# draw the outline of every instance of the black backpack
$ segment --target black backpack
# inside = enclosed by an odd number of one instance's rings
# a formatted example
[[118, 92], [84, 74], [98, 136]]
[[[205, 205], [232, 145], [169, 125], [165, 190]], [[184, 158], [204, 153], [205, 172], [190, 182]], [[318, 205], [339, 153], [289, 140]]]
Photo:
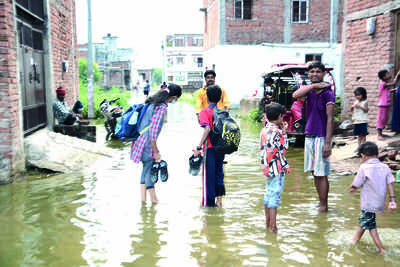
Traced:
[[240, 141], [240, 129], [237, 123], [229, 116], [229, 112], [224, 110], [220, 110], [214, 107], [213, 112], [213, 122], [214, 126], [210, 134], [210, 140], [213, 147], [217, 153], [222, 154], [230, 154], [238, 150], [239, 145]]

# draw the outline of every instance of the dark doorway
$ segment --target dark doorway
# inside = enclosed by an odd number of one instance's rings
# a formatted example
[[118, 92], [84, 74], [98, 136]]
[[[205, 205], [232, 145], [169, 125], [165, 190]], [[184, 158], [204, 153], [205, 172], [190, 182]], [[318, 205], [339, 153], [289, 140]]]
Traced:
[[47, 124], [47, 111], [45, 95], [44, 58], [43, 40], [44, 28], [44, 17], [43, 0], [17, 0], [16, 6], [17, 10], [17, 30], [19, 38], [18, 54], [18, 58], [20, 74], [20, 83], [23, 111], [23, 121], [24, 133], [27, 134]]

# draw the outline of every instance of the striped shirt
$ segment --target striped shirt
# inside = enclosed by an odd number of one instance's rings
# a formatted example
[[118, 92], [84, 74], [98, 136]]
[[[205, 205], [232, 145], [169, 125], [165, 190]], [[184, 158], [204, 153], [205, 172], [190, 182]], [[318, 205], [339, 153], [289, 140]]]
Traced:
[[[150, 141], [156, 141], [161, 129], [160, 126], [166, 112], [167, 108], [167, 104], [162, 104], [158, 106], [155, 106], [154, 109], [150, 108], [145, 112], [152, 112], [150, 120], [150, 124], [142, 126], [142, 124], [140, 128], [144, 128], [149, 125], [150, 125], [149, 130], [144, 133], [140, 135], [136, 141], [132, 142], [131, 149], [131, 160], [135, 163], [139, 163], [142, 157], [143, 151], [145, 150], [145, 146], [148, 146], [150, 154], [152, 158], [152, 150]], [[144, 117], [142, 122], [146, 122]]]
[[287, 135], [276, 125], [272, 123], [268, 123], [265, 128], [261, 131], [260, 138], [261, 160], [262, 167], [265, 178], [271, 178], [281, 174], [289, 173], [290, 169], [289, 165], [285, 157], [285, 155], [288, 149], [288, 142]]

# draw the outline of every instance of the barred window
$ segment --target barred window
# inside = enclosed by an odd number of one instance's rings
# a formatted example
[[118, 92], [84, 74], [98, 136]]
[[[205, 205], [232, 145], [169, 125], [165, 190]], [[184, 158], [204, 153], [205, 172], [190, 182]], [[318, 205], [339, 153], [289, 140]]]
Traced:
[[308, 9], [309, 7], [308, 0], [292, 0], [292, 23], [307, 23], [308, 21]]
[[241, 19], [248, 20], [252, 19], [252, 0], [235, 0], [234, 3], [234, 17], [237, 19]]

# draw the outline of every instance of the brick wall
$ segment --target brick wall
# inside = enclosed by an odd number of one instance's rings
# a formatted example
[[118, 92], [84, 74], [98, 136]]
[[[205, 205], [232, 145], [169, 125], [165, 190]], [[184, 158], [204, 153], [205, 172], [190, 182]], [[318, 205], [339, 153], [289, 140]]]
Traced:
[[[67, 89], [66, 100], [70, 106], [75, 102], [79, 95], [78, 86], [79, 81], [78, 79], [79, 75], [77, 61], [78, 51], [77, 53], [76, 25], [75, 4], [75, 0], [50, 0], [50, 13], [51, 32], [53, 71], [54, 89], [61, 85]], [[62, 61], [67, 61], [69, 65], [69, 69], [68, 72], [62, 72]]]
[[17, 77], [16, 50], [16, 40], [13, 13], [13, 0], [0, 0], [0, 184], [7, 183], [11, 181], [10, 177], [16, 173], [16, 170], [20, 170], [24, 168], [24, 164], [23, 151], [21, 122], [20, 118], [21, 116], [19, 108], [20, 104], [20, 93], [18, 89]]
[[[203, 0], [203, 7], [207, 8], [206, 20], [205, 24], [204, 43], [203, 43], [205, 50], [209, 49], [216, 46], [219, 42], [219, 23], [218, 19], [219, 15], [218, 16], [219, 10], [219, 0]], [[210, 4], [207, 3], [210, 2]]]
[[[234, 1], [229, 0], [225, 0], [226, 18], [226, 44], [242, 44], [281, 43], [285, 42], [285, 32], [289, 32], [290, 42], [328, 42], [330, 39], [330, 0], [309, 0], [309, 23], [289, 23], [285, 31], [285, 22], [287, 15], [291, 17], [291, 9], [290, 5], [291, 1], [287, 1], [288, 5], [283, 0], [253, 0], [252, 5], [252, 20], [234, 19]], [[205, 37], [204, 46], [206, 50], [215, 46], [218, 42], [219, 35], [218, 6], [219, 0], [204, 0], [204, 7], [208, 7]], [[339, 42], [341, 41], [341, 31], [343, 19], [342, 6], [343, 0], [340, 0], [338, 9], [337, 34]]]
[[391, 0], [373, 0], [375, 1], [367, 0], [348, 0], [347, 7], [347, 11], [349, 14], [354, 12], [364, 10], [373, 7], [389, 2], [394, 2]]
[[[345, 36], [346, 40], [345, 44], [344, 73], [345, 103], [343, 111], [343, 115], [348, 116], [350, 108], [354, 100], [353, 91], [356, 87], [361, 86], [367, 89], [370, 111], [369, 109], [370, 127], [375, 127], [376, 117], [377, 113], [378, 89], [379, 80], [377, 76], [378, 71], [390, 65], [394, 64], [394, 33], [395, 29], [394, 20], [394, 16], [392, 12], [387, 12], [381, 15], [377, 16], [377, 26], [375, 35], [369, 36], [366, 32], [366, 19], [361, 19], [347, 22]], [[355, 3], [361, 3], [357, 0], [348, 0], [349, 7], [353, 7]]]

